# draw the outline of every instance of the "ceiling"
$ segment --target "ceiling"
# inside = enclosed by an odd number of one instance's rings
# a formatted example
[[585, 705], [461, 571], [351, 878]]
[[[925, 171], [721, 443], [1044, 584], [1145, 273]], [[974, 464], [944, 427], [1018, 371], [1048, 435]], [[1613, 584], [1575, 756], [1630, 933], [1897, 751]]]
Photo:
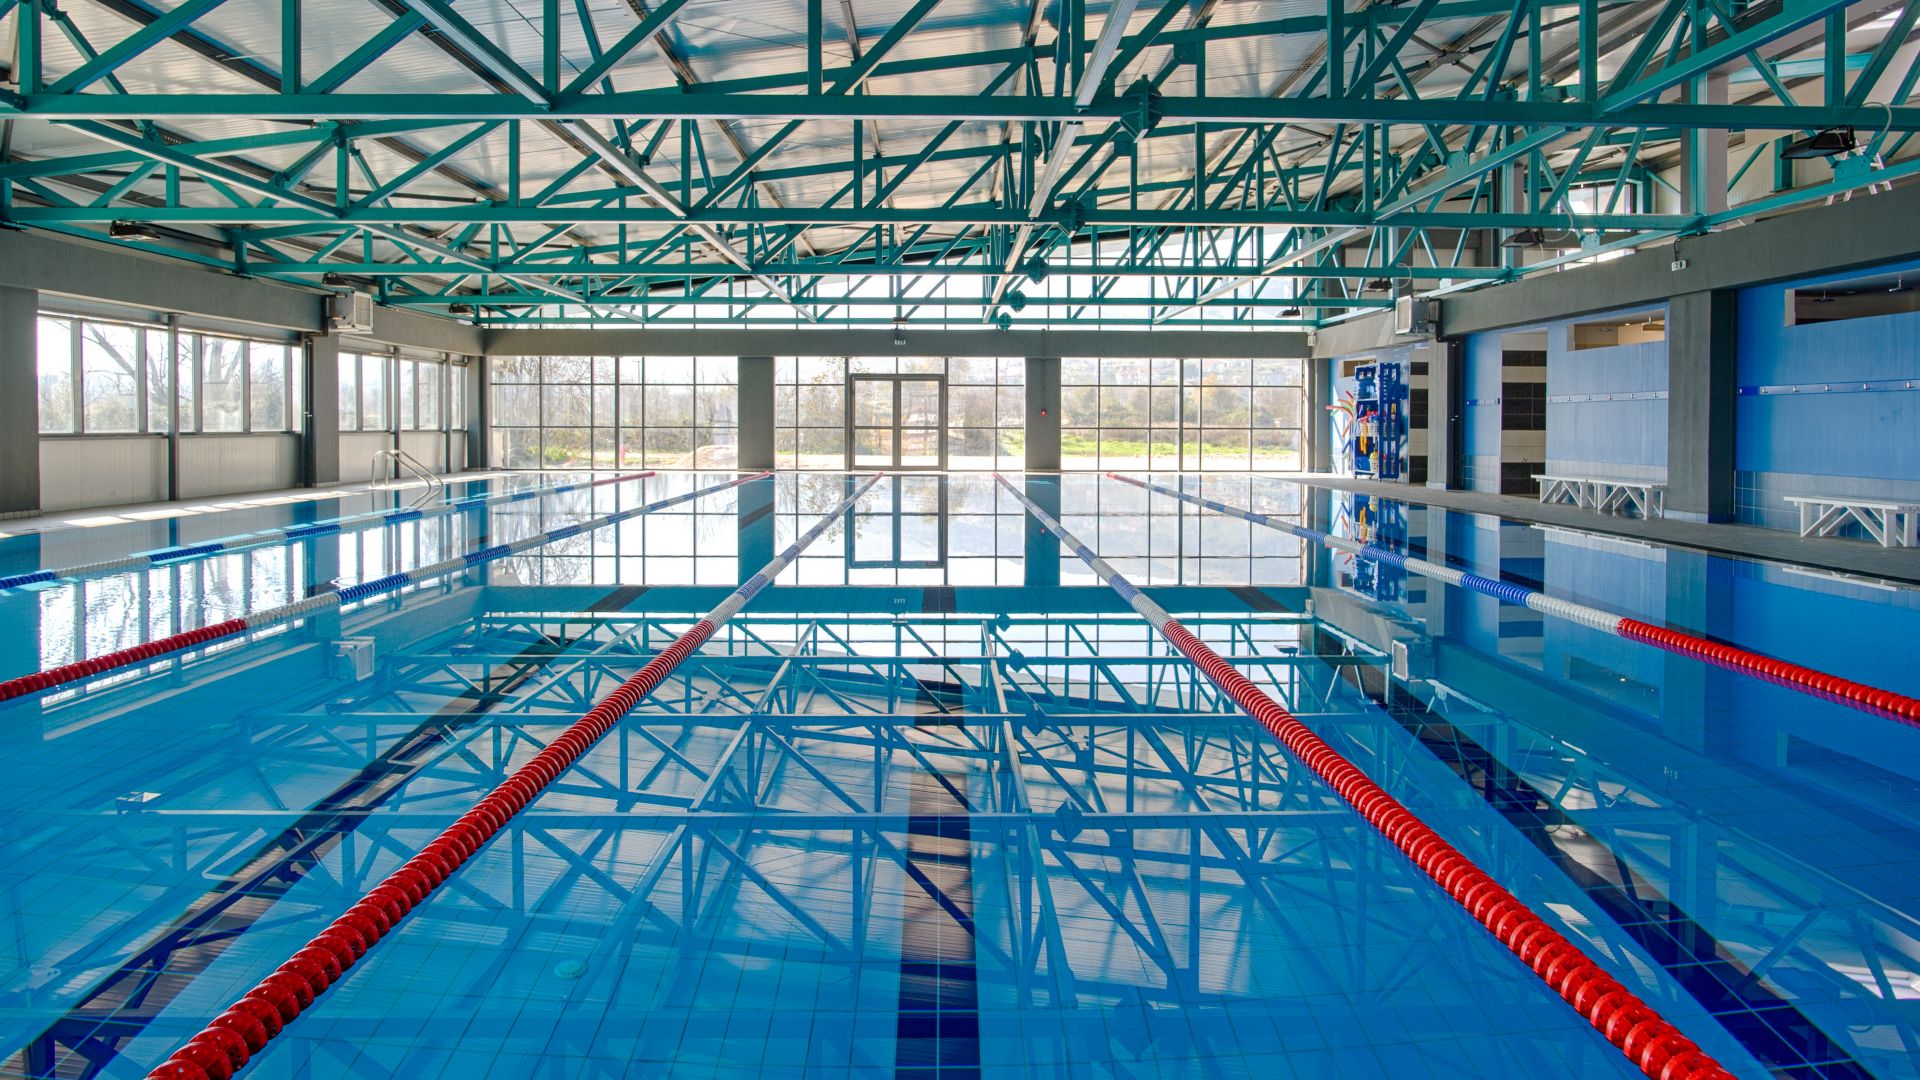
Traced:
[[[0, 92], [0, 216], [18, 226], [122, 243], [257, 277], [373, 292], [384, 302], [494, 325], [829, 325], [1303, 327], [1391, 305], [1400, 296], [1466, 289], [1795, 206], [1911, 171], [1914, 4], [1781, 0], [1732, 7], [1673, 0], [1534, 5], [1525, 0], [1403, 0], [1399, 3], [1114, 0], [186, 0], [168, 9], [148, 0], [4, 1], [9, 80]], [[1748, 173], [1772, 140], [1839, 124], [1862, 130], [1856, 162], [1809, 161], [1753, 198]]]

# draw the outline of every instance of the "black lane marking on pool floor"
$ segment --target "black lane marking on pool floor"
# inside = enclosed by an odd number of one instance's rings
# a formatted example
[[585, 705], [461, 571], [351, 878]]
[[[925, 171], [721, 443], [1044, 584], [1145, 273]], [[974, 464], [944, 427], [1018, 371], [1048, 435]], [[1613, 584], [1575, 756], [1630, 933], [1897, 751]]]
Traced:
[[770, 502], [749, 512], [738, 519], [737, 526], [742, 531], [772, 514], [775, 508]]
[[903, 894], [895, 1080], [979, 1080], [981, 1067], [971, 857], [970, 806], [962, 786], [942, 769], [918, 769], [912, 774], [905, 871], [909, 880]]
[[[1584, 829], [1539, 790], [1472, 738], [1429, 710], [1409, 693], [1395, 693], [1391, 705], [1384, 702], [1383, 672], [1347, 667], [1340, 672], [1446, 765], [1558, 867], [1774, 1076], [1799, 1080], [1872, 1080], [1872, 1075], [1792, 1003], [1764, 985], [1702, 925], [1648, 883], [1626, 875], [1621, 881], [1601, 874], [1579, 857], [1580, 849], [1602, 853], [1615, 868], [1625, 866], [1601, 839]], [[1318, 634], [1317, 655], [1345, 654], [1344, 645], [1330, 635]]]
[[509, 669], [488, 691], [470, 690], [449, 702], [261, 847], [243, 866], [214, 886], [31, 1041], [0, 1064], [0, 1075], [50, 1080], [91, 1080], [228, 948], [313, 870], [360, 822], [365, 811], [382, 806], [444, 746], [536, 675], [575, 642], [561, 637], [530, 646], [505, 666]]
[[1250, 610], [1262, 613], [1285, 613], [1291, 610], [1260, 588], [1248, 586], [1230, 587], [1231, 594], [1245, 603]]

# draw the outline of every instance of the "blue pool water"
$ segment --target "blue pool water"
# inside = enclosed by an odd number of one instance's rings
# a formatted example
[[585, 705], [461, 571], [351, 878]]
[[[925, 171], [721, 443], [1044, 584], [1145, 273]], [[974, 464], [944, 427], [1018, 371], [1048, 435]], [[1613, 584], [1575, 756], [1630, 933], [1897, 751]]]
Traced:
[[[1636, 1075], [1630, 1064], [1324, 786], [1218, 696], [986, 475], [888, 478], [247, 1067], [256, 1076], [1109, 1077]], [[1402, 576], [1106, 479], [1030, 478], [1035, 500], [1739, 1076], [1920, 1076], [1920, 731], [1460, 590]], [[134, 673], [0, 706], [0, 1077], [140, 1077], [845, 496], [846, 477], [808, 474], [755, 482], [383, 599]], [[1276, 478], [1160, 477], [1215, 498], [1913, 694], [1920, 590], [1342, 495]], [[0, 678], [30, 672], [729, 479], [677, 474], [0, 596]], [[320, 501], [0, 540], [0, 575], [364, 511]]]

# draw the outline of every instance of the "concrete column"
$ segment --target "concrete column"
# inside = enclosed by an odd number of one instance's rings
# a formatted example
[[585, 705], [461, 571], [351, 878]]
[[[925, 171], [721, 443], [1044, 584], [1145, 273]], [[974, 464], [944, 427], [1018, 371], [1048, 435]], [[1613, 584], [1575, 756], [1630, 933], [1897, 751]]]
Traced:
[[302, 427], [303, 482], [310, 487], [339, 482], [340, 476], [339, 380], [340, 337], [336, 334], [308, 335], [305, 340], [305, 376], [304, 397], [306, 413]]
[[1061, 394], [1061, 360], [1057, 357], [1026, 357], [1025, 470], [1030, 471], [1058, 471], [1061, 465], [1061, 441], [1060, 418]]
[[744, 470], [772, 470], [776, 464], [775, 420], [774, 359], [769, 356], [743, 356], [738, 358], [738, 467]]
[[1737, 294], [1730, 289], [1677, 295], [1670, 302], [1667, 337], [1669, 370], [1667, 516], [1694, 521], [1724, 521], [1733, 519], [1735, 483], [1734, 460], [1737, 381]]
[[1333, 471], [1333, 455], [1330, 417], [1327, 408], [1332, 402], [1333, 366], [1338, 360], [1313, 357], [1305, 359], [1307, 467], [1310, 472], [1329, 473]]
[[37, 512], [40, 505], [40, 479], [37, 374], [37, 289], [0, 288], [0, 518]]
[[773, 560], [775, 552], [775, 478], [768, 477], [742, 485], [737, 489], [738, 559], [738, 580], [743, 582]]
[[490, 396], [486, 391], [490, 357], [476, 356], [465, 368], [459, 369], [455, 382], [455, 392], [465, 394], [468, 444], [466, 461], [468, 468], [482, 469], [496, 467], [490, 456]]
[[1460, 488], [1460, 467], [1462, 447], [1462, 421], [1464, 394], [1465, 340], [1441, 341], [1441, 348], [1430, 350], [1428, 385], [1428, 478], [1425, 485], [1430, 489], [1445, 490]]
[[[1022, 510], [1025, 525], [1024, 567], [1024, 584], [1028, 586], [1057, 587], [1060, 583], [1061, 544], [1057, 538], [1043, 527], [1033, 514]], [[1034, 477], [1030, 475], [1019, 481], [1028, 497], [1039, 507], [1057, 520], [1060, 513], [1061, 491], [1058, 477]]]

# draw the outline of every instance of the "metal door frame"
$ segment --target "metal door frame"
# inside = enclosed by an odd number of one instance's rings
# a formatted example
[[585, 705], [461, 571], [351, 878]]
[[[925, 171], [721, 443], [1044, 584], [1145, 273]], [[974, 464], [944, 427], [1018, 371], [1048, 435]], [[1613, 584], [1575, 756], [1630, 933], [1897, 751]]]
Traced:
[[[949, 459], [948, 419], [949, 411], [947, 376], [943, 374], [895, 373], [849, 373], [847, 377], [844, 409], [845, 461], [847, 471], [875, 469], [890, 471], [947, 471]], [[937, 463], [931, 466], [901, 464], [901, 383], [908, 380], [931, 381], [938, 387]], [[856, 384], [861, 381], [888, 381], [892, 383], [891, 430], [893, 435], [890, 465], [855, 465], [857, 451], [855, 437]]]

